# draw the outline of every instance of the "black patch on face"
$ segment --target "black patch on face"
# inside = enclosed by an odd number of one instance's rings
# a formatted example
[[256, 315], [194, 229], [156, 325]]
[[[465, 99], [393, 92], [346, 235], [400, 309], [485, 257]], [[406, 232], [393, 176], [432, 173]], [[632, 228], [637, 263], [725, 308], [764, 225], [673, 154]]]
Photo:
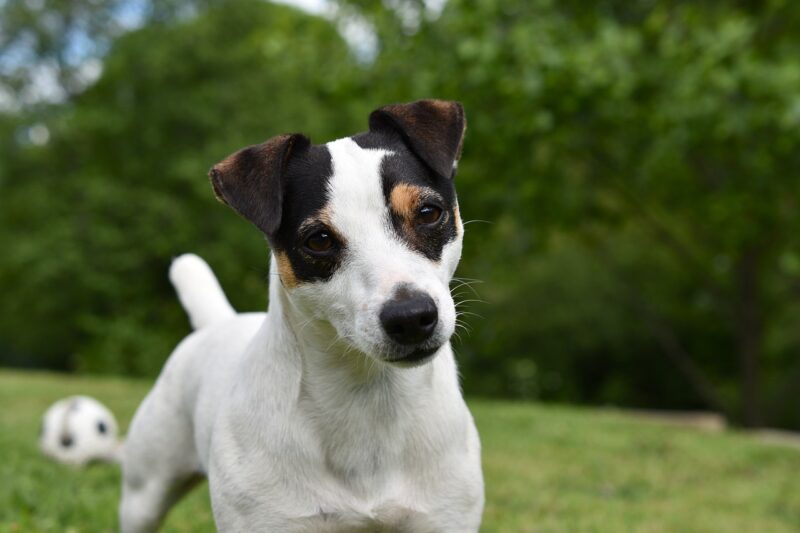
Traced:
[[[295, 277], [298, 282], [324, 281], [330, 279], [341, 261], [344, 250], [344, 239], [335, 233], [335, 228], [329, 228], [322, 219], [311, 225], [304, 225], [308, 220], [316, 217], [324, 219], [324, 209], [329, 201], [327, 187], [333, 170], [330, 152], [325, 145], [314, 145], [292, 157], [282, 178], [284, 190], [281, 221], [279, 229], [270, 240], [270, 244], [275, 252], [285, 254], [289, 261]], [[333, 253], [326, 257], [315, 256], [304, 249], [304, 244], [308, 237], [318, 230], [326, 230], [336, 238], [337, 248]]]
[[105, 435], [107, 432], [107, 427], [104, 421], [100, 420], [97, 424], [97, 429], [99, 433]]
[[[382, 149], [391, 151], [394, 155], [387, 155], [383, 159], [380, 171], [385, 202], [389, 209], [394, 230], [409, 247], [432, 261], [440, 261], [444, 246], [457, 238], [457, 231], [455, 210], [457, 203], [453, 178], [444, 178], [434, 172], [407, 147], [399, 135], [386, 132], [365, 132], [352, 137], [359, 146], [366, 149]], [[428, 226], [414, 223], [413, 219], [393, 209], [391, 199], [393, 190], [402, 184], [417, 188], [422, 192], [418, 207], [427, 204], [438, 206], [444, 212], [438, 224]]]

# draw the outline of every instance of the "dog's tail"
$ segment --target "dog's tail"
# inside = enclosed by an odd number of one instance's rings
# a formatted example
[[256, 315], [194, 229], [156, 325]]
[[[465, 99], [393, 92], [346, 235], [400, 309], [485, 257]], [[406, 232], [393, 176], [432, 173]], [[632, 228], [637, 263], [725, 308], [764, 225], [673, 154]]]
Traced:
[[201, 258], [194, 254], [183, 254], [173, 260], [169, 270], [169, 277], [187, 314], [194, 329], [200, 329], [206, 326], [231, 317], [236, 314], [226, 297], [218, 281], [208, 264]]

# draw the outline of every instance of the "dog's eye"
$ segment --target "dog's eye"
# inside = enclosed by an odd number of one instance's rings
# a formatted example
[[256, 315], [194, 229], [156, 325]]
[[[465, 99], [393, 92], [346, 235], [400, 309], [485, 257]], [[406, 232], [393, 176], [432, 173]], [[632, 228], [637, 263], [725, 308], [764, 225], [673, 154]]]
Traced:
[[322, 230], [314, 233], [307, 238], [305, 242], [305, 245], [311, 252], [320, 254], [328, 252], [333, 248], [334, 244], [333, 237], [326, 231]]
[[420, 208], [417, 214], [417, 223], [423, 225], [432, 225], [439, 221], [442, 215], [442, 210], [440, 207], [430, 204], [423, 204]]

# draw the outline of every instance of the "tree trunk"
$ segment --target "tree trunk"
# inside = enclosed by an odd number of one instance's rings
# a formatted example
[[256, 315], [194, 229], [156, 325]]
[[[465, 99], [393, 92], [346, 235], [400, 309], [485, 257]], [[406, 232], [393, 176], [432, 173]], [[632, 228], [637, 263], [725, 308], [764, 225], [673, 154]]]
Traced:
[[742, 422], [745, 426], [754, 427], [762, 424], [759, 383], [760, 379], [760, 362], [763, 340], [763, 331], [759, 276], [759, 251], [751, 246], [745, 250], [740, 258], [737, 270], [737, 289], [738, 297], [736, 313], [737, 345], [739, 359], [741, 387], [741, 402]]

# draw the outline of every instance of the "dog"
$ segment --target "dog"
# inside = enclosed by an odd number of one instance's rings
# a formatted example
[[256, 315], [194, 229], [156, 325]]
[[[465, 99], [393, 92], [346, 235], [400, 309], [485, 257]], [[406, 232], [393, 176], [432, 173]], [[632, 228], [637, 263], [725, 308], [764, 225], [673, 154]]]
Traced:
[[368, 131], [316, 146], [302, 134], [282, 135], [236, 152], [213, 167], [209, 174], [216, 197], [264, 232], [272, 253], [268, 313], [235, 313], [210, 269], [198, 256], [184, 255], [173, 262], [169, 274], [195, 330], [175, 348], [154, 386], [136, 412], [122, 453], [123, 485], [119, 516], [123, 533], [156, 531], [168, 510], [196, 481], [207, 476], [215, 524], [223, 532], [477, 532], [484, 504], [479, 435], [461, 393], [450, 337], [455, 331], [456, 309], [448, 286], [461, 256], [463, 228], [453, 183], [467, 125], [462, 106], [454, 101], [425, 100], [385, 106], [370, 113]]

